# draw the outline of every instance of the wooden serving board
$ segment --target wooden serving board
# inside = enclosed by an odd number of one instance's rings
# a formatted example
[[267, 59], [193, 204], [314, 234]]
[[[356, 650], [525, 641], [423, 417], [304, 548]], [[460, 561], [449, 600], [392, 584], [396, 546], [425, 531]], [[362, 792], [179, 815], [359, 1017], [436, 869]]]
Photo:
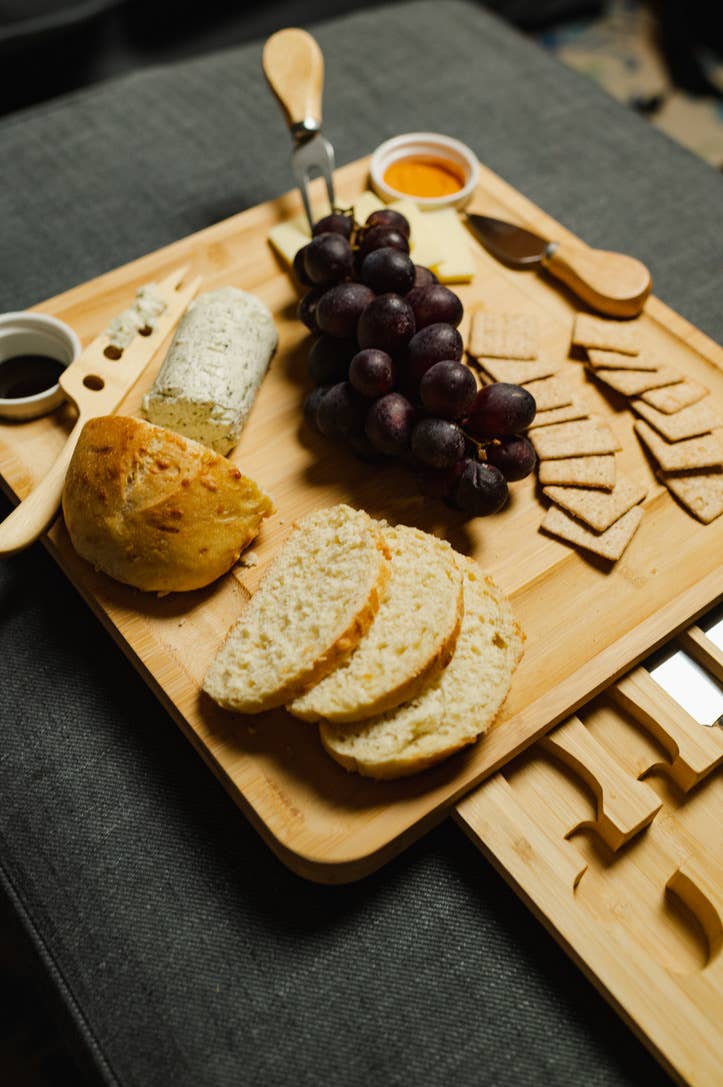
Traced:
[[[61, 521], [48, 533], [47, 547], [192, 742], [281, 859], [299, 873], [319, 881], [346, 881], [367, 874], [441, 818], [456, 800], [710, 605], [722, 588], [723, 520], [705, 527], [692, 520], [655, 481], [632, 429], [632, 418], [620, 400], [610, 400], [585, 380], [580, 363], [567, 360], [575, 302], [561, 287], [539, 275], [505, 269], [471, 240], [478, 269], [472, 283], [458, 288], [467, 316], [478, 302], [498, 311], [527, 311], [538, 315], [544, 355], [561, 361], [593, 411], [605, 417], [622, 444], [620, 468], [646, 480], [650, 488], [642, 525], [620, 563], [614, 566], [575, 551], [537, 531], [544, 510], [533, 478], [514, 485], [507, 509], [492, 517], [468, 521], [441, 503], [421, 497], [404, 467], [371, 467], [304, 427], [301, 414], [310, 337], [296, 318], [297, 290], [265, 239], [271, 226], [300, 212], [299, 194], [291, 193], [218, 224], [54, 298], [38, 308], [66, 319], [87, 343], [130, 301], [136, 288], [187, 262], [203, 278], [202, 291], [230, 283], [260, 296], [274, 312], [280, 332], [280, 347], [232, 460], [274, 496], [278, 510], [254, 546], [259, 565], [235, 571], [207, 590], [158, 598], [131, 589], [98, 574], [74, 554]], [[432, 771], [399, 783], [374, 783], [346, 773], [323, 753], [315, 730], [280, 711], [243, 719], [216, 708], [199, 690], [209, 662], [295, 520], [309, 510], [341, 501], [368, 509], [370, 513], [446, 535], [458, 550], [473, 555], [510, 596], [527, 638], [526, 652], [496, 726], [480, 743]], [[653, 297], [641, 322], [645, 345], [713, 390], [723, 403], [723, 350]], [[61, 447], [72, 419], [67, 407], [51, 417], [23, 424], [0, 424], [0, 474], [9, 493], [22, 497], [42, 478]], [[479, 189], [469, 208], [517, 221], [552, 237], [575, 238], [495, 175], [483, 167]], [[367, 185], [367, 159], [337, 171], [337, 199], [348, 204]], [[135, 413], [162, 360], [158, 357], [124, 400], [120, 413]]]
[[[723, 840], [720, 831], [723, 778], [715, 770], [723, 761], [723, 728], [703, 726], [691, 717], [639, 666], [507, 765], [459, 804], [454, 818], [676, 1079], [696, 1087], [720, 1084], [723, 1043]], [[679, 639], [682, 648], [696, 645], [697, 657], [716, 675], [721, 653], [698, 628], [692, 628]]]

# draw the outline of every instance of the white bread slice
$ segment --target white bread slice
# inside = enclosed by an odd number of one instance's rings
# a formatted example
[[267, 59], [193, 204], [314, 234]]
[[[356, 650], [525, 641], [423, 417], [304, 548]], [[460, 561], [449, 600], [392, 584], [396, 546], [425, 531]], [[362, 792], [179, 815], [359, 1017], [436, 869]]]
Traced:
[[382, 713], [418, 695], [426, 685], [446, 667], [452, 657], [463, 613], [462, 574], [449, 543], [417, 529], [402, 525], [395, 527], [382, 525], [382, 535], [391, 555], [391, 571], [386, 594], [371, 626], [351, 657], [287, 707], [291, 713], [307, 721], [330, 720], [337, 723], [349, 723]]
[[457, 556], [464, 578], [464, 615], [454, 654], [448, 667], [415, 699], [387, 713], [353, 725], [341, 726], [325, 722], [320, 725], [321, 740], [328, 753], [346, 768], [377, 779], [397, 778], [418, 772], [442, 760], [486, 732], [499, 710], [508, 692], [514, 670], [522, 654], [523, 636], [514, 618], [508, 601], [491, 579], [486, 578], [473, 560]]
[[300, 521], [265, 576], [259, 588], [212, 663], [202, 689], [221, 706], [242, 713], [257, 713], [287, 703], [340, 664], [354, 649], [370, 625], [384, 595], [390, 565], [378, 524], [364, 512], [341, 504], [309, 515]]

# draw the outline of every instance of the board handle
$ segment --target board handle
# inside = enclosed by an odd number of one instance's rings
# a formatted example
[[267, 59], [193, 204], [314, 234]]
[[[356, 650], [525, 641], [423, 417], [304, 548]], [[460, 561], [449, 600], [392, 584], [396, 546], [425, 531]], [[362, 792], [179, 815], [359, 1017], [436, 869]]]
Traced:
[[324, 67], [322, 52], [315, 39], [304, 30], [296, 28], [285, 28], [270, 37], [264, 46], [262, 62], [264, 73], [270, 87], [280, 104], [292, 131], [296, 128], [308, 133], [317, 131], [321, 128]]
[[597, 249], [579, 247], [567, 242], [551, 243], [543, 260], [543, 265], [548, 272], [560, 280], [593, 309], [612, 317], [634, 317], [640, 313], [652, 287], [651, 276], [646, 266], [640, 261], [625, 254]]
[[63, 448], [46, 476], [33, 490], [5, 519], [0, 525], [0, 557], [10, 556], [28, 547], [40, 537], [45, 530], [49, 528], [59, 511], [66, 472], [86, 418], [80, 415]]

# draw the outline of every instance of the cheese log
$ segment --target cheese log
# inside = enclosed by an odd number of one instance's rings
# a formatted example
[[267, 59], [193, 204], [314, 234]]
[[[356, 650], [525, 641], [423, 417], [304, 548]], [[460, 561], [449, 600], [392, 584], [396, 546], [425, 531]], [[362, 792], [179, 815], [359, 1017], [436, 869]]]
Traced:
[[205, 444], [221, 454], [227, 454], [237, 442], [278, 342], [278, 336], [271, 313], [260, 299], [231, 286], [202, 294], [189, 307], [179, 325], [165, 360], [153, 385], [143, 400], [143, 411], [150, 421]]

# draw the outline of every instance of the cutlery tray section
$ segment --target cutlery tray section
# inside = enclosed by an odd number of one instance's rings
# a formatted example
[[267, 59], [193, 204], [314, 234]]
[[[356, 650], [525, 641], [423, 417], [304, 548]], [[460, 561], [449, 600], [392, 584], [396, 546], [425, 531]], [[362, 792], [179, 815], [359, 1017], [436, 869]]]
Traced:
[[[723, 785], [719, 767], [723, 759], [723, 729], [694, 721], [641, 667], [635, 669], [510, 763], [458, 806], [455, 816], [459, 824], [649, 1046], [671, 1074], [694, 1087], [708, 1087], [718, 1080], [723, 1040], [720, 1011], [723, 999], [723, 845], [720, 833]], [[697, 627], [680, 637], [680, 645], [698, 644], [698, 659], [717, 660], [720, 653]]]

